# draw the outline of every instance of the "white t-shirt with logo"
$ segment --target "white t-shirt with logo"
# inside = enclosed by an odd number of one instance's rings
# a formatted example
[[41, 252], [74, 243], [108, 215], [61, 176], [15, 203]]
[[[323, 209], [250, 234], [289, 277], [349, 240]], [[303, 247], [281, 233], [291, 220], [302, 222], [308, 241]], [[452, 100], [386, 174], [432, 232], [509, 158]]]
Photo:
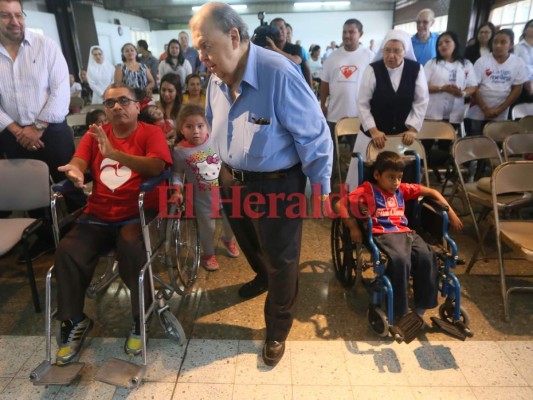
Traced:
[[[511, 53], [507, 60], [501, 64], [496, 61], [491, 53], [478, 59], [474, 66], [475, 73], [479, 84], [478, 91], [481, 96], [488, 107], [495, 107], [503, 103], [510, 93], [513, 85], [519, 85], [525, 83], [528, 79], [527, 69], [523, 60]], [[474, 105], [468, 110], [467, 117], [476, 120], [485, 120], [487, 119], [478, 105]], [[496, 117], [491, 120], [506, 120], [508, 115], [508, 109], [507, 109]]]
[[361, 77], [365, 69], [372, 61], [374, 57], [374, 53], [370, 50], [360, 45], [357, 50], [350, 52], [346, 51], [343, 47], [338, 49], [329, 56], [324, 62], [320, 80], [329, 84], [329, 98], [327, 120], [334, 123], [344, 117], [356, 117], [359, 115], [357, 103], [358, 94]]

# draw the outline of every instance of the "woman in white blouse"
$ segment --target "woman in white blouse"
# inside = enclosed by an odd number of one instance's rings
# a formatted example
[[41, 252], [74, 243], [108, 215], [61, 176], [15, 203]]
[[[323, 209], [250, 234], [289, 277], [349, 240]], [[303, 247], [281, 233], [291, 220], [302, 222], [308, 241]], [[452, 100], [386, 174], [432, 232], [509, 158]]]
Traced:
[[453, 124], [460, 124], [463, 120], [466, 106], [463, 98], [472, 96], [477, 88], [477, 80], [472, 63], [461, 56], [458, 38], [455, 32], [450, 31], [446, 31], [439, 36], [437, 40], [437, 57], [427, 62], [424, 68], [429, 90], [429, 103], [425, 119], [440, 120], [448, 121]]
[[87, 73], [87, 79], [90, 87], [93, 93], [92, 100], [92, 104], [103, 104], [103, 94], [106, 88], [112, 83], [115, 69], [111, 63], [105, 60], [104, 54], [102, 50], [99, 46], [91, 46], [90, 51]]
[[179, 41], [175, 39], [171, 39], [168, 44], [167, 52], [167, 56], [165, 60], [160, 62], [159, 67], [159, 76], [162, 77], [168, 73], [172, 73], [178, 75], [180, 79], [180, 83], [182, 88], [186, 86], [186, 77], [192, 73], [192, 69], [191, 65], [188, 60], [184, 58]]
[[[386, 35], [373, 63], [364, 71], [359, 90], [358, 106], [362, 130], [357, 136], [353, 152], [359, 152], [365, 159], [367, 146], [372, 141], [376, 147], [383, 148], [388, 136], [393, 135], [402, 136], [403, 144], [410, 145], [416, 137], [416, 133], [421, 129], [428, 102], [428, 89], [423, 67], [417, 62], [412, 47], [411, 38], [406, 32], [398, 30], [391, 30]], [[356, 165], [350, 165], [347, 180], [350, 191], [357, 186]]]

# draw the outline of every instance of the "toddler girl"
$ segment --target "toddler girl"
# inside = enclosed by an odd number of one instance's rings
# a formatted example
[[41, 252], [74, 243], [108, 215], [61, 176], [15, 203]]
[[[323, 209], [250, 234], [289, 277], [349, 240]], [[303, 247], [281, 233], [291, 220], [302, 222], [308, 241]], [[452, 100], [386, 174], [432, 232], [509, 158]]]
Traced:
[[[214, 240], [215, 228], [215, 220], [210, 217], [211, 209], [211, 190], [214, 186], [218, 186], [218, 177], [221, 165], [221, 161], [215, 151], [210, 138], [204, 108], [197, 104], [185, 104], [179, 112], [176, 125], [178, 134], [173, 152], [173, 184], [183, 187], [183, 174], [188, 182], [193, 184], [194, 190], [194, 211], [198, 222], [200, 241], [203, 249], [202, 266], [209, 271], [217, 270], [219, 265], [215, 256]], [[231, 228], [225, 216], [222, 219], [223, 226], [221, 239], [229, 257], [235, 257], [239, 255]], [[174, 194], [172, 199], [182, 201], [183, 196], [180, 190]]]
[[167, 139], [172, 139], [175, 135], [175, 128], [173, 122], [165, 119], [163, 111], [154, 105], [146, 105], [140, 111], [138, 119], [139, 121], [159, 126], [165, 134]]

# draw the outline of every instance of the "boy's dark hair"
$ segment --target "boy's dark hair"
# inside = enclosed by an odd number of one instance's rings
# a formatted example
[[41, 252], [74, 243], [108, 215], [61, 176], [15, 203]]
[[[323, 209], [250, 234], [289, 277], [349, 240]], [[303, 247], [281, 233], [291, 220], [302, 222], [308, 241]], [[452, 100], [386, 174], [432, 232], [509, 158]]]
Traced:
[[138, 46], [144, 49], [144, 50], [148, 50], [148, 44], [146, 40], [142, 39], [137, 42]]
[[88, 127], [93, 124], [97, 122], [100, 116], [103, 115], [105, 116], [105, 111], [100, 109], [94, 109], [87, 113], [86, 118], [86, 126]]
[[405, 168], [405, 163], [402, 157], [398, 154], [394, 152], [390, 151], [384, 151], [379, 153], [377, 157], [374, 165], [374, 169], [380, 174], [388, 170], [391, 170], [397, 172], [403, 172]]
[[143, 122], [149, 124], [155, 124], [157, 121], [151, 116], [149, 111], [151, 106], [152, 107], [158, 107], [154, 105], [147, 105], [140, 110], [138, 117], [138, 121]]

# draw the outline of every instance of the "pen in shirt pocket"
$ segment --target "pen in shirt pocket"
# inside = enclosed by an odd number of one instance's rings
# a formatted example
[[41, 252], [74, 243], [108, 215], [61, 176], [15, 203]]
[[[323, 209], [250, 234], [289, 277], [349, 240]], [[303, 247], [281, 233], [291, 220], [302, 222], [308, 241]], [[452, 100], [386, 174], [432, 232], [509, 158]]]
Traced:
[[258, 125], [269, 125], [271, 124], [271, 120], [266, 118], [253, 115], [252, 115], [250, 119], [251, 122]]

